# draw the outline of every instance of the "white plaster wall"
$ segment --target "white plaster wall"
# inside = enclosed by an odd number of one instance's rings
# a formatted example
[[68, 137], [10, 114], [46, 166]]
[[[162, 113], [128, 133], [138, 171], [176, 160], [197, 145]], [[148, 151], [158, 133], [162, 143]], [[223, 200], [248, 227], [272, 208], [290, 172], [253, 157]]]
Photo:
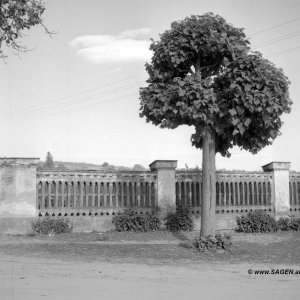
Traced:
[[13, 162], [9, 161], [4, 165], [1, 165], [0, 170], [0, 218], [15, 217], [32, 217], [36, 216], [36, 166], [32, 164], [30, 159], [27, 163], [23, 158], [21, 162], [14, 158]]
[[288, 215], [290, 212], [289, 188], [289, 170], [287, 170], [275, 169], [273, 174], [274, 186], [274, 205], [276, 217], [279, 217], [284, 215]]
[[164, 210], [171, 211], [175, 211], [176, 196], [175, 193], [175, 170], [165, 169], [160, 169], [162, 170], [158, 170], [157, 176], [158, 184], [158, 197], [159, 201], [158, 205]]

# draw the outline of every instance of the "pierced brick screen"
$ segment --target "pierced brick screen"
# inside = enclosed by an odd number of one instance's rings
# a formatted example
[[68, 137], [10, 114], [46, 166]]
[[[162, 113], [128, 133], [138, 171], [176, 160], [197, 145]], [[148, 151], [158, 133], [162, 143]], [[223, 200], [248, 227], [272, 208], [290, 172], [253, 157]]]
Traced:
[[291, 211], [295, 211], [300, 210], [300, 173], [298, 172], [290, 172], [290, 180], [289, 184], [290, 198], [290, 209]]
[[[216, 208], [217, 212], [221, 211], [226, 212], [234, 212], [259, 208], [265, 209], [269, 211], [271, 210], [272, 189], [272, 173], [256, 172], [216, 172]], [[186, 171], [178, 171], [176, 174], [176, 204], [180, 206], [196, 209], [201, 207], [202, 183], [202, 172]]]
[[37, 207], [41, 214], [54, 215], [75, 215], [79, 213], [89, 214], [97, 212], [112, 210], [117, 211], [126, 208], [133, 207], [142, 209], [153, 208], [157, 206], [156, 179], [156, 175], [150, 172], [133, 172], [105, 173], [100, 173], [95, 171], [79, 172], [49, 172], [41, 171], [37, 173]]

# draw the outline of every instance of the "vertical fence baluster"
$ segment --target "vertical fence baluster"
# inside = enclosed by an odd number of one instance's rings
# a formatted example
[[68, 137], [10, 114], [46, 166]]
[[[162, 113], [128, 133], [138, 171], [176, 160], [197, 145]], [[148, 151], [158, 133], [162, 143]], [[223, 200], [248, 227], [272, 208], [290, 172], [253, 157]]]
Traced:
[[115, 187], [115, 206], [116, 208], [119, 207], [119, 187], [118, 182], [116, 182], [114, 183]]
[[97, 203], [97, 207], [100, 207], [101, 205], [101, 182], [98, 181], [97, 184], [97, 197], [98, 201]]
[[119, 182], [119, 186], [120, 200], [120, 206], [123, 207], [124, 207], [124, 187], [122, 182]]
[[217, 195], [218, 199], [217, 202], [218, 206], [221, 206], [221, 200], [222, 202], [221, 195], [221, 183], [219, 180], [217, 183], [218, 188], [217, 191]]
[[112, 182], [108, 182], [108, 190], [107, 188], [108, 192], [108, 197], [109, 207], [112, 207], [113, 205], [113, 195], [112, 186]]
[[137, 200], [137, 205], [140, 209], [141, 205], [141, 189], [139, 180], [136, 184]]
[[182, 181], [181, 187], [182, 195], [181, 200], [182, 198], [181, 204], [182, 206], [186, 206], [187, 204], [186, 189], [186, 182], [184, 181]]
[[61, 184], [62, 184], [61, 188], [62, 186], [61, 199], [61, 203], [60, 208], [63, 208], [64, 206], [64, 197], [65, 183], [63, 180]]
[[48, 191], [48, 195], [47, 208], [50, 209], [51, 209], [51, 181], [49, 181], [48, 184], [48, 189], [47, 193]]
[[237, 204], [237, 182], [235, 181], [231, 184], [233, 184], [233, 206], [236, 206]]
[[295, 205], [299, 205], [300, 204], [299, 199], [300, 198], [299, 195], [299, 191], [300, 183], [298, 180], [296, 183], [296, 201]]
[[297, 183], [295, 180], [293, 183], [293, 189], [294, 199], [294, 203], [295, 205], [298, 201], [297, 200], [297, 195], [298, 197], [297, 192]]
[[83, 207], [83, 189], [84, 183], [83, 181], [79, 181], [79, 208], [82, 209]]
[[41, 202], [40, 206], [41, 204], [41, 209], [44, 209], [45, 207], [45, 183], [43, 180], [41, 183]]
[[253, 181], [251, 182], [252, 196], [252, 203], [250, 204], [255, 205], [255, 182]]
[[151, 207], [151, 183], [147, 182], [147, 188], [148, 202], [148, 207]]
[[268, 181], [267, 188], [268, 201], [267, 204], [270, 205], [271, 205], [271, 191], [272, 191], [271, 187], [271, 183], [269, 182]]
[[193, 184], [193, 201], [192, 206], [194, 207], [198, 206], [196, 205], [197, 199], [197, 194], [196, 196], [197, 192], [196, 185], [196, 181], [194, 181]]
[[107, 208], [108, 207], [107, 200], [107, 182], [103, 182], [103, 204], [104, 208]]
[[241, 185], [240, 181], [237, 181], [236, 186], [237, 190], [236, 191], [237, 195], [236, 204], [237, 206], [241, 205], [241, 190], [240, 192]]
[[182, 204], [182, 194], [181, 185], [181, 181], [179, 181], [177, 182], [178, 190], [178, 205], [181, 206]]
[[91, 207], [94, 208], [95, 206], [95, 183], [93, 180], [90, 184], [91, 200]]
[[130, 203], [129, 190], [129, 183], [127, 182], [125, 182], [125, 188], [126, 202], [126, 207], [130, 207]]
[[69, 180], [67, 183], [67, 191], [66, 189], [67, 193], [66, 202], [66, 206], [69, 210], [70, 206], [70, 202], [71, 198], [70, 200], [71, 192], [71, 183]]
[[294, 205], [295, 201], [294, 202], [293, 189], [293, 182], [289, 182], [289, 189], [290, 203], [292, 205]]
[[56, 180], [54, 183], [55, 192], [54, 199], [54, 208], [57, 209], [58, 205], [58, 183]]

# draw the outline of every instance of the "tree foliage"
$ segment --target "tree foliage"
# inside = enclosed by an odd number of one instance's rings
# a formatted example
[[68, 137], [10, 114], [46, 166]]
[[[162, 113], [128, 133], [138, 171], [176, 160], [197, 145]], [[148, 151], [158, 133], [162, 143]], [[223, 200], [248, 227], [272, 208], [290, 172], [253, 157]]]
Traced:
[[50, 152], [47, 152], [46, 159], [44, 167], [45, 169], [50, 170], [55, 168], [55, 166], [54, 162], [53, 157]]
[[52, 34], [46, 27], [43, 23], [42, 14], [44, 13], [45, 7], [44, 1], [40, 0], [0, 0], [0, 57], [5, 59], [6, 55], [3, 49], [4, 45], [10, 48], [18, 53], [19, 52], [26, 51], [28, 48], [20, 43], [20, 39], [24, 36], [24, 32], [32, 27], [36, 25], [42, 25], [48, 34]]
[[140, 164], [136, 164], [134, 165], [132, 170], [135, 171], [146, 171], [146, 168]]
[[213, 133], [216, 145], [216, 151], [225, 156], [230, 156], [229, 149], [236, 145], [255, 154], [269, 144], [279, 135], [282, 124], [280, 117], [283, 113], [290, 113], [291, 105], [288, 89], [289, 82], [282, 70], [266, 59], [259, 53], [251, 51], [249, 42], [242, 29], [236, 28], [217, 15], [209, 13], [201, 16], [192, 16], [181, 21], [173, 22], [170, 29], [161, 34], [159, 41], [152, 41], [150, 48], [153, 52], [151, 63], [146, 64], [146, 69], [149, 75], [148, 86], [140, 89], [141, 109], [140, 117], [146, 117], [147, 121], [164, 128], [175, 128], [181, 125], [193, 125], [196, 133], [191, 136], [192, 145], [202, 149], [205, 136], [208, 130]]

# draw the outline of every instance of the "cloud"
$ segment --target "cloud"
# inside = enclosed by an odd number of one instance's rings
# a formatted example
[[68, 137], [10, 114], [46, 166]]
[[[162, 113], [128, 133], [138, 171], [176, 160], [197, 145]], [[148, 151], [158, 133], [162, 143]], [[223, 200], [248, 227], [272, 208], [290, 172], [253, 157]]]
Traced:
[[77, 55], [90, 62], [99, 64], [108, 63], [115, 63], [139, 61], [144, 61], [149, 60], [152, 54], [149, 49], [150, 41], [147, 37], [151, 30], [148, 28], [142, 28], [134, 30], [127, 30], [117, 35], [89, 35], [77, 37], [70, 42], [70, 44], [76, 51]]
[[122, 69], [118, 67], [114, 68], [113, 68], [109, 70], [108, 71], [109, 74], [116, 73], [120, 72]]

